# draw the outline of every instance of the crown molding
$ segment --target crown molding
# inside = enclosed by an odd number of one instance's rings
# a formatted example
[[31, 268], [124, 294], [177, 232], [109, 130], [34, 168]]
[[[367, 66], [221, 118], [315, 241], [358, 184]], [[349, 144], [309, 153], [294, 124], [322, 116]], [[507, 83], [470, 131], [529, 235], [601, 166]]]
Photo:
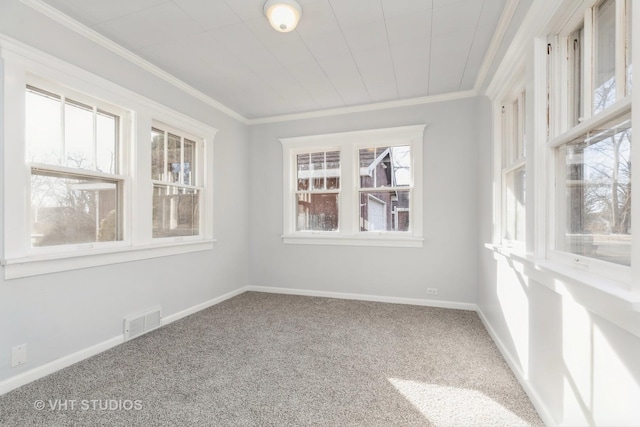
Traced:
[[375, 111], [387, 109], [449, 101], [473, 97], [477, 96], [476, 90], [469, 90], [436, 95], [391, 101], [368, 104], [314, 111], [261, 118], [247, 120], [247, 124], [254, 125], [296, 120], [309, 119], [333, 116], [354, 113]]
[[108, 38], [93, 30], [51, 6], [40, 0], [19, 0], [24, 4], [39, 12], [78, 34], [123, 58], [190, 95], [221, 112], [243, 123], [248, 122], [245, 117], [228, 107], [205, 94], [169, 73], [165, 71]]
[[509, 80], [510, 76], [514, 73], [528, 53], [532, 51], [533, 47], [533, 40], [538, 37], [545, 36], [550, 28], [551, 19], [562, 7], [577, 0], [567, 0], [563, 1], [553, 0], [534, 0], [518, 30], [508, 48], [488, 86], [484, 92], [489, 98], [494, 99], [500, 92], [504, 82]]
[[499, 21], [485, 56], [474, 85], [474, 92], [479, 93], [484, 83], [490, 68], [493, 62], [515, 12], [519, 3], [519, 0], [507, 0]]

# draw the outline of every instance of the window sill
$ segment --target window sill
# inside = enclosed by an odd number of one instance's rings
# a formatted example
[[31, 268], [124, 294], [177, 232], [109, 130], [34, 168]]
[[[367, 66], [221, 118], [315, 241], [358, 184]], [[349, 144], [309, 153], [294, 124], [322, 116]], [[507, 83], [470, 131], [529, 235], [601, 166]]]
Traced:
[[4, 279], [7, 280], [19, 278], [87, 268], [161, 257], [208, 250], [213, 249], [214, 239], [205, 240], [167, 243], [131, 247], [125, 247], [86, 251], [74, 253], [52, 254], [2, 260], [1, 264], [4, 268]]
[[321, 245], [354, 246], [389, 247], [411, 247], [416, 248], [423, 247], [424, 239], [420, 237], [391, 235], [382, 233], [369, 236], [346, 236], [319, 234], [297, 235], [282, 235], [283, 244]]
[[485, 244], [485, 247], [494, 251], [497, 253], [506, 257], [515, 256], [515, 257], [524, 258], [526, 257], [526, 251], [523, 245], [501, 244]]
[[587, 309], [640, 337], [640, 325], [638, 321], [638, 313], [640, 313], [640, 292], [630, 290], [630, 284], [617, 281], [583, 271], [576, 267], [571, 267], [544, 259], [537, 259], [520, 251], [512, 251], [500, 245], [485, 244], [485, 247], [493, 252], [494, 258], [503, 257], [514, 264], [513, 268], [520, 273], [549, 289], [581, 305]]

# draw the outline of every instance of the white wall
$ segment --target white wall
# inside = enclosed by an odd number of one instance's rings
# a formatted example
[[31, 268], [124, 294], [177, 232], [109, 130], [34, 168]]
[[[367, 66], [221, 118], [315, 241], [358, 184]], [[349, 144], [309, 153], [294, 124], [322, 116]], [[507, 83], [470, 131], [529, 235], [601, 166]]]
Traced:
[[[585, 425], [636, 426], [640, 424], [640, 313], [633, 311], [630, 304], [624, 304], [603, 294], [587, 293], [586, 285], [576, 286], [560, 276], [538, 271], [527, 264], [505, 257], [482, 247], [479, 251], [478, 273], [479, 279], [477, 302], [481, 316], [504, 354], [520, 377], [541, 414], [548, 423], [570, 426]], [[478, 111], [478, 154], [478, 226], [480, 244], [491, 243], [493, 198], [490, 101], [482, 97]]]
[[[248, 284], [248, 135], [247, 127], [117, 56], [23, 5], [17, 0], [3, 0], [0, 13], [0, 32], [114, 82], [218, 129], [214, 144], [214, 233], [217, 240], [213, 250], [54, 274], [4, 281], [0, 271], [0, 389], [3, 381], [53, 361], [122, 335], [123, 318], [157, 305], [161, 306], [165, 317], [204, 303]], [[11, 347], [24, 343], [28, 344], [28, 363], [17, 368], [10, 368]], [[2, 212], [11, 207], [2, 205]]]
[[[429, 299], [462, 303], [474, 303], [476, 290], [477, 226], [475, 214], [477, 203], [475, 187], [477, 164], [477, 142], [475, 134], [475, 99], [469, 99], [378, 111], [251, 126], [250, 131], [250, 176], [251, 284], [258, 286], [402, 298]], [[282, 147], [279, 138], [409, 125], [427, 124], [424, 136], [424, 248], [394, 248], [335, 246], [288, 245], [282, 244], [282, 193], [283, 189], [282, 162]], [[426, 287], [439, 288], [439, 296], [426, 295]]]

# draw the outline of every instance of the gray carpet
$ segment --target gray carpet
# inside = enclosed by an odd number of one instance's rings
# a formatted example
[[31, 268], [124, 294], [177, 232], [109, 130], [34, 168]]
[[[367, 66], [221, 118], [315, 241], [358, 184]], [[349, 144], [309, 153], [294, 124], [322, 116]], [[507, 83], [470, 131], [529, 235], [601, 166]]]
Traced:
[[[474, 312], [415, 306], [248, 292], [107, 351], [0, 397], [0, 426], [123, 425], [284, 426], [290, 425], [355, 426], [394, 426], [398, 425], [481, 426], [544, 425]], [[44, 403], [44, 409], [37, 411], [38, 400]]]

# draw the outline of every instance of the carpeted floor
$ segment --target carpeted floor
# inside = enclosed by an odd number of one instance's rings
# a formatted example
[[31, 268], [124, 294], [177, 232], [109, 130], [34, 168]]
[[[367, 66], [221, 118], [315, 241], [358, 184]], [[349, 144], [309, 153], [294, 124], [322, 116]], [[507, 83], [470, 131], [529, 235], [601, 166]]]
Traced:
[[357, 426], [434, 425], [441, 426], [496, 426], [543, 425], [527, 397], [474, 312], [415, 306], [248, 292], [107, 351], [0, 397], [0, 426], [123, 425], [282, 426], [290, 425]]

